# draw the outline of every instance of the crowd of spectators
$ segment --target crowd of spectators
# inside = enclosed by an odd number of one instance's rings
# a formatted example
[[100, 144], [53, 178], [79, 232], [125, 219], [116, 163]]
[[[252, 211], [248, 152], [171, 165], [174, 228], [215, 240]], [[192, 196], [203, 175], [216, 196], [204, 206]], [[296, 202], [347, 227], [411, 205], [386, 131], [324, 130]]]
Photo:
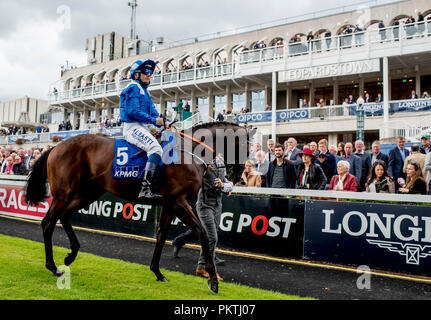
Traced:
[[396, 138], [396, 145], [387, 154], [381, 153], [381, 145], [379, 141], [374, 141], [370, 151], [366, 150], [364, 142], [360, 140], [353, 142], [340, 142], [337, 147], [333, 145], [329, 146], [327, 139], [322, 139], [317, 143], [313, 141], [304, 146], [302, 150], [298, 149], [297, 141], [292, 137], [285, 141], [284, 145], [276, 143], [272, 140], [267, 141], [267, 152], [263, 152], [261, 144], [257, 143], [251, 149], [239, 186], [257, 186], [273, 188], [285, 188], [363, 192], [386, 193], [429, 194], [431, 178], [431, 156], [430, 135], [424, 135], [421, 140], [421, 145], [412, 143], [410, 151], [405, 146], [405, 138], [401, 136]]
[[36, 160], [40, 157], [42, 153], [50, 148], [50, 146], [46, 146], [44, 149], [36, 148], [26, 148], [28, 149], [20, 148], [14, 150], [12, 146], [8, 146], [4, 147], [0, 147], [0, 166], [1, 174], [16, 175], [27, 175], [30, 171]]

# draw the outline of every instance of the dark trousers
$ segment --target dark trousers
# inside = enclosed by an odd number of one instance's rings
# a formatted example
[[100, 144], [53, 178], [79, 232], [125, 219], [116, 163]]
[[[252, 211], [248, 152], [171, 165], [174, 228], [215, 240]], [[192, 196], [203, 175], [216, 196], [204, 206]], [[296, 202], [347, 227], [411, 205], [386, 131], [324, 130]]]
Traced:
[[174, 244], [178, 247], [183, 247], [185, 244], [190, 242], [196, 239], [196, 237], [190, 229], [188, 229], [188, 230], [181, 234], [176, 237], [173, 241]]

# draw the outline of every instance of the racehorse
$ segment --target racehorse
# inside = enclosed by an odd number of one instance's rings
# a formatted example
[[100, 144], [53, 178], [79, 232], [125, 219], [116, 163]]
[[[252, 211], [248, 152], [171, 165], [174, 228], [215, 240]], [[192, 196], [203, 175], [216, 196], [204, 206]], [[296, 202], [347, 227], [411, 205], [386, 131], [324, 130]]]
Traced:
[[[59, 219], [69, 239], [71, 250], [64, 258], [64, 263], [67, 267], [74, 261], [78, 253], [80, 245], [70, 222], [71, 215], [95, 201], [104, 193], [108, 192], [125, 200], [137, 202], [141, 183], [139, 179], [116, 179], [111, 177], [111, 169], [114, 159], [115, 140], [111, 138], [90, 134], [84, 134], [69, 139], [42, 154], [35, 163], [28, 179], [26, 189], [26, 201], [30, 204], [36, 205], [49, 196], [47, 182], [48, 180], [52, 201], [48, 212], [41, 222], [45, 248], [46, 268], [58, 277], [62, 275], [55, 265], [52, 248], [52, 234]], [[253, 132], [247, 132], [245, 128], [232, 123], [216, 122], [196, 126], [187, 132], [177, 131], [181, 147], [178, 151], [179, 162], [165, 165], [159, 178], [160, 193], [162, 197], [162, 209], [157, 231], [157, 239], [150, 267], [159, 281], [168, 281], [159, 270], [160, 257], [172, 219], [176, 216], [192, 230], [200, 241], [206, 261], [206, 269], [209, 274], [208, 286], [213, 292], [218, 293], [218, 283], [213, 258], [210, 253], [207, 234], [199, 219], [194, 213], [188, 201], [195, 201], [208, 163], [202, 159], [202, 153], [210, 154], [209, 159], [214, 159], [217, 154], [223, 154], [226, 164], [229, 148], [234, 147], [235, 164], [244, 163], [244, 159], [239, 159], [239, 148], [245, 146], [237, 136], [229, 146], [226, 142], [222, 147], [214, 148], [217, 139], [227, 141], [226, 137], [220, 137], [221, 132], [245, 133], [247, 141], [246, 146], [248, 156], [248, 142]], [[187, 146], [200, 147], [200, 155], [183, 149]], [[205, 139], [195, 137], [199, 130], [206, 132]], [[185, 162], [188, 156], [189, 162]]]

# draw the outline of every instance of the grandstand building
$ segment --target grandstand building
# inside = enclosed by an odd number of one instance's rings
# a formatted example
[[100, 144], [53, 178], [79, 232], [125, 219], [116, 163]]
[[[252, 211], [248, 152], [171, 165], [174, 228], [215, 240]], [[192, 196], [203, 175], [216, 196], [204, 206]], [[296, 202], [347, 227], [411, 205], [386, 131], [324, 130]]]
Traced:
[[[157, 65], [149, 90], [160, 113], [167, 113], [180, 102], [188, 102], [192, 112], [198, 111], [199, 118], [208, 121], [224, 111], [232, 113], [227, 118], [259, 128], [258, 137], [263, 144], [270, 137], [282, 142], [292, 135], [301, 144], [325, 138], [334, 146], [340, 141], [352, 141], [364, 134], [366, 145], [377, 139], [390, 140], [400, 133], [413, 141], [429, 130], [431, 103], [425, 92], [431, 93], [431, 3], [427, 0], [376, 0], [349, 7], [343, 7], [206, 36], [161, 46], [154, 46], [144, 54], [132, 55], [124, 53], [128, 48], [117, 33], [109, 34], [109, 41], [117, 42], [123, 53], [115, 53], [114, 49], [105, 54], [97, 53], [98, 37], [87, 41], [87, 48], [94, 57], [89, 57], [87, 66], [65, 70], [60, 80], [53, 85], [58, 91], [49, 95], [50, 109], [59, 109], [74, 122], [79, 121], [82, 126], [89, 121], [100, 122], [105, 117], [119, 114], [119, 98], [122, 90], [129, 82], [129, 69], [136, 59], [154, 59]], [[366, 99], [368, 93], [373, 102], [356, 100], [361, 96]], [[380, 93], [384, 101], [375, 101]], [[411, 99], [412, 89], [418, 95]], [[351, 94], [353, 101], [345, 101]], [[409, 15], [416, 19], [412, 24]]]

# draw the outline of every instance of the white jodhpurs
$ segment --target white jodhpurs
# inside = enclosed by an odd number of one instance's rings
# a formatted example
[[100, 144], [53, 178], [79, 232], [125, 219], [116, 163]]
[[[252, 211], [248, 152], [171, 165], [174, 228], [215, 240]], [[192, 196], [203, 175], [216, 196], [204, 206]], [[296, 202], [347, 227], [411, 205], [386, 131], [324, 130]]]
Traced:
[[149, 157], [153, 154], [158, 154], [161, 158], [163, 152], [162, 148], [155, 137], [150, 133], [146, 126], [142, 125], [139, 123], [124, 123], [124, 136], [126, 141], [137, 146], [147, 152], [147, 156]]

